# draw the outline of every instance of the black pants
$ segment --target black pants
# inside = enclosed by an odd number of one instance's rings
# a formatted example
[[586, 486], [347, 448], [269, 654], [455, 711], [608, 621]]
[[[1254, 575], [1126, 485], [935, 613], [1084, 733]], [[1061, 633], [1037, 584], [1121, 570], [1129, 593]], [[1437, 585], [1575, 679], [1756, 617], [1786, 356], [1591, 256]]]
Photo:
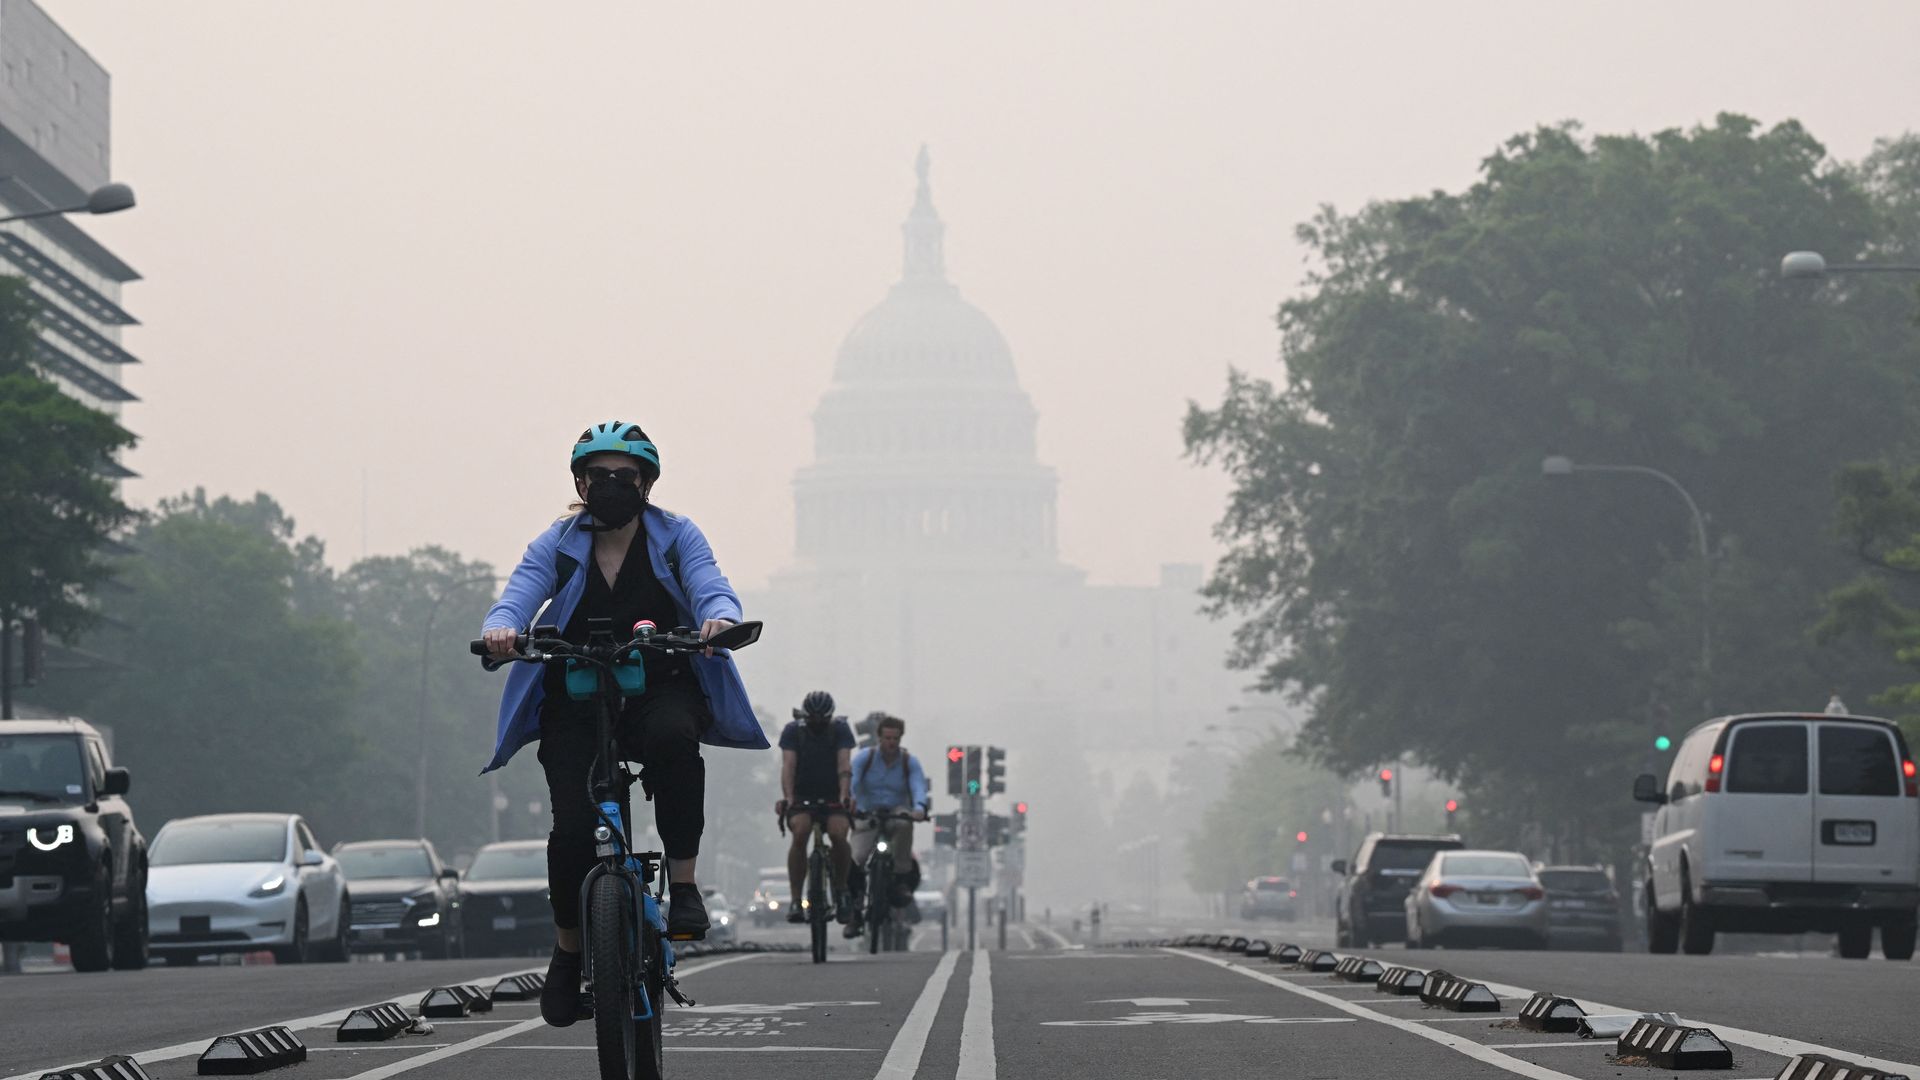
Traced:
[[[705, 771], [698, 740], [712, 721], [711, 709], [697, 681], [687, 672], [678, 676], [653, 680], [646, 695], [628, 700], [615, 732], [626, 759], [641, 762], [643, 780], [653, 797], [657, 830], [668, 859], [691, 859], [697, 855], [704, 826]], [[589, 788], [590, 771], [597, 751], [594, 703], [560, 699], [543, 702], [538, 755], [547, 779], [554, 821], [548, 842], [549, 885], [556, 926], [570, 930], [579, 926], [581, 883], [596, 859], [592, 834], [598, 819]]]

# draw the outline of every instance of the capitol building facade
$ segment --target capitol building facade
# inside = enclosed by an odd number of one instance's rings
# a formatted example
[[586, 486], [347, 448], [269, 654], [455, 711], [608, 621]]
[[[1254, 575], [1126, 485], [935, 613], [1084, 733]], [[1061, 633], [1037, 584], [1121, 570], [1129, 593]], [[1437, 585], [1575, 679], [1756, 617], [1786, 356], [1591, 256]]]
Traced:
[[[932, 203], [927, 154], [921, 150], [914, 202], [904, 224], [902, 274], [880, 303], [856, 322], [840, 348], [832, 382], [813, 411], [814, 456], [795, 476], [796, 548], [794, 562], [744, 598], [750, 616], [807, 633], [767, 635], [746, 666], [755, 699], [783, 723], [789, 706], [810, 689], [827, 688], [851, 718], [880, 708], [908, 719], [908, 746], [925, 760], [939, 809], [952, 809], [938, 755], [949, 742], [1007, 747], [1010, 796], [1030, 802], [1030, 843], [1087, 856], [1063, 859], [1028, 870], [1029, 889], [1075, 895], [1103, 884], [1085, 877], [1113, 873], [1113, 848], [1141, 831], [1119, 827], [1145, 791], [1164, 792], [1170, 760], [1194, 741], [1220, 743], [1252, 675], [1224, 668], [1232, 626], [1201, 615], [1199, 565], [1165, 565], [1153, 586], [1098, 585], [1058, 557], [1055, 476], [1036, 455], [1037, 412], [1018, 380], [1012, 350], [999, 329], [946, 278], [943, 224]], [[1171, 859], [1182, 838], [1168, 834], [1164, 850]]]

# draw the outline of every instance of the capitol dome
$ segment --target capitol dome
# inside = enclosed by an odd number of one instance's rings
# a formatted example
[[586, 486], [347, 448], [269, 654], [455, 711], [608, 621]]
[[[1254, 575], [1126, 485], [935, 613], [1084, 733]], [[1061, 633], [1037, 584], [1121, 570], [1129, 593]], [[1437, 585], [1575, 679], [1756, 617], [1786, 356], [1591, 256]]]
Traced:
[[1035, 443], [1037, 414], [1018, 382], [1011, 347], [989, 316], [965, 300], [946, 276], [943, 253], [944, 226], [931, 202], [928, 155], [923, 147], [916, 163], [918, 182], [914, 203], [903, 225], [902, 274], [883, 300], [856, 323], [839, 350], [832, 383], [814, 412], [815, 463], [800, 470], [795, 482], [799, 555], [815, 563], [848, 560], [1053, 563], [1055, 557], [1053, 472], [1037, 462]]

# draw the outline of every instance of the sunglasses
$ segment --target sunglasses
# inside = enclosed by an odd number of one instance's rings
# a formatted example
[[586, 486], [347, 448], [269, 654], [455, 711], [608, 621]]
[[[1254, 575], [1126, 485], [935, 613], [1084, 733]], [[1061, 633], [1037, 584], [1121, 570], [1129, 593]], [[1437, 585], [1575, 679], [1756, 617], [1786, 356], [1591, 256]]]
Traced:
[[601, 467], [587, 467], [581, 471], [588, 483], [599, 483], [605, 481], [611, 481], [621, 484], [636, 484], [642, 475], [638, 469], [630, 467], [609, 468]]

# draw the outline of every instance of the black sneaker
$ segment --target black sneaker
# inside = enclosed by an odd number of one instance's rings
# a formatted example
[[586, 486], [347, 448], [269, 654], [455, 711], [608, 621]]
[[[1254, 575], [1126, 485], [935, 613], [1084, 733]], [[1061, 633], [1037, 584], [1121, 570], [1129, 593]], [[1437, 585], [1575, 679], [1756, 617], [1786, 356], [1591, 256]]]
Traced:
[[711, 924], [697, 885], [676, 883], [669, 886], [669, 911], [667, 921], [668, 936], [675, 940], [703, 940]]
[[854, 917], [855, 910], [848, 892], [842, 891], [835, 896], [835, 920], [842, 924], [849, 924]]
[[854, 917], [843, 927], [843, 938], [850, 939], [858, 938], [864, 931], [864, 921], [856, 910]]
[[569, 952], [556, 945], [541, 993], [540, 1008], [542, 1018], [549, 1026], [566, 1027], [574, 1023], [578, 1016], [582, 973], [582, 955], [577, 952]]

